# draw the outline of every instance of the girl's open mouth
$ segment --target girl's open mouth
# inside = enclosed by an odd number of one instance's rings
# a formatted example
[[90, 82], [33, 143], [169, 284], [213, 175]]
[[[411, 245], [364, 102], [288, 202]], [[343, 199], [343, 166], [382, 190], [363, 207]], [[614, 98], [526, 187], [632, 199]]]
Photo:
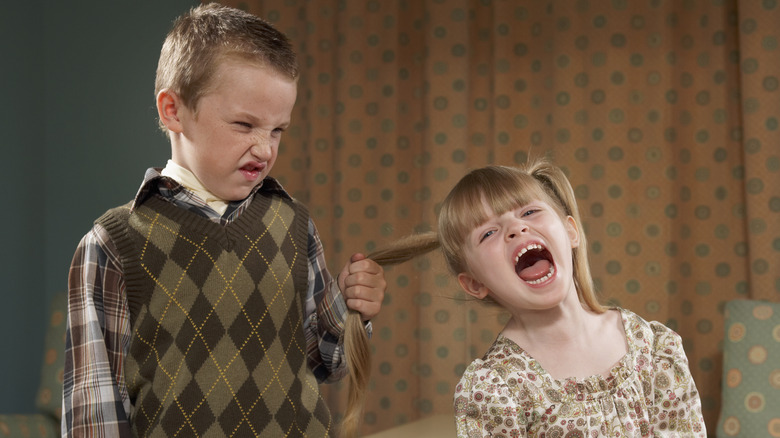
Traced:
[[515, 261], [515, 269], [518, 276], [526, 282], [533, 285], [542, 283], [550, 279], [555, 272], [555, 267], [552, 256], [548, 250], [541, 245], [536, 243], [531, 243], [520, 251], [517, 255]]

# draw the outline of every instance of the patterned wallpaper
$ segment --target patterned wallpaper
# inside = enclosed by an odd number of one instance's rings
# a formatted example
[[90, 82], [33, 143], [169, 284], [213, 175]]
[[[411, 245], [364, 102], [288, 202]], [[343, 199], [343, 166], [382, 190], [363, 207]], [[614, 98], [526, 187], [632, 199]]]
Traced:
[[[303, 71], [292, 128], [286, 134], [274, 173], [297, 198], [307, 203], [320, 230], [332, 270], [338, 270], [353, 251], [367, 251], [413, 231], [431, 229], [442, 197], [467, 170], [490, 163], [523, 163], [529, 155], [549, 154], [568, 172], [579, 199], [590, 243], [592, 271], [605, 301], [629, 308], [647, 319], [661, 321], [682, 334], [694, 377], [700, 390], [708, 429], [714, 434], [720, 406], [725, 302], [739, 297], [780, 301], [780, 48], [780, 4], [776, 1], [574, 0], [570, 1], [450, 0], [255, 0], [222, 2], [246, 9], [275, 23], [298, 47]], [[485, 351], [507, 318], [499, 311], [466, 300], [436, 254], [388, 270], [389, 290], [382, 314], [374, 321], [374, 367], [363, 432], [376, 431], [432, 414], [451, 412], [453, 388], [466, 365]], [[343, 403], [345, 392], [339, 384], [326, 389], [336, 412]]]

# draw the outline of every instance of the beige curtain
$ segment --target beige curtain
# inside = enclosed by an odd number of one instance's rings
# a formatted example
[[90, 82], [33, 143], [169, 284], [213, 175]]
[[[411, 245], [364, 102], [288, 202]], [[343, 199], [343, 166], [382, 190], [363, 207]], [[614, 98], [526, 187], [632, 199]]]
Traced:
[[[402, 235], [434, 227], [438, 204], [466, 170], [490, 163], [523, 163], [529, 155], [550, 154], [569, 174], [580, 202], [590, 243], [592, 270], [605, 302], [628, 307], [647, 319], [662, 321], [682, 334], [694, 377], [700, 390], [708, 429], [714, 434], [720, 402], [724, 302], [737, 298], [780, 300], [780, 93], [780, 4], [775, 0], [518, 1], [502, 0], [256, 0], [224, 2], [266, 18], [291, 37], [299, 52], [303, 72], [293, 126], [285, 136], [274, 173], [298, 199], [307, 203], [322, 235], [332, 271], [340, 268], [352, 252], [369, 251]], [[450, 413], [454, 386], [468, 363], [486, 350], [505, 320], [502, 312], [465, 301], [437, 254], [388, 270], [389, 289], [382, 313], [374, 322], [372, 379], [363, 432], [369, 433], [436, 413]], [[339, 384], [325, 389], [335, 413], [343, 407], [344, 389]]]

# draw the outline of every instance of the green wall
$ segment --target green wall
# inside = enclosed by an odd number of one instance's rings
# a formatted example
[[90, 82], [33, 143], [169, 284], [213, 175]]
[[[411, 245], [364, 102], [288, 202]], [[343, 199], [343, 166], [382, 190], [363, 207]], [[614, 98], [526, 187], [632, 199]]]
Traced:
[[0, 413], [33, 411], [41, 360], [47, 298], [67, 288], [67, 272], [74, 249], [95, 218], [108, 208], [131, 200], [147, 167], [163, 165], [169, 156], [168, 142], [156, 128], [153, 89], [154, 76], [160, 45], [174, 17], [200, 2], [193, 0], [138, 1], [90, 0], [71, 2], [45, 0], [34, 2], [8, 2], [0, 15], [0, 125], [3, 153], [0, 170], [4, 207], [0, 214], [3, 245], [0, 249], [3, 299], [0, 309]]
[[28, 406], [33, 398], [23, 390], [37, 377], [28, 369], [32, 367], [31, 361], [41, 361], [41, 348], [33, 348], [32, 343], [41, 342], [43, 331], [39, 303], [45, 299], [43, 267], [44, 251], [44, 220], [41, 209], [45, 207], [42, 195], [45, 185], [45, 155], [43, 120], [44, 116], [43, 61], [41, 55], [44, 38], [35, 26], [30, 26], [37, 18], [33, 8], [13, 1], [5, 6], [0, 18], [0, 53], [2, 57], [0, 72], [0, 125], [2, 152], [0, 170], [4, 207], [0, 215], [3, 245], [0, 245], [0, 266], [3, 304], [0, 308], [0, 412], [7, 412], [18, 405]]

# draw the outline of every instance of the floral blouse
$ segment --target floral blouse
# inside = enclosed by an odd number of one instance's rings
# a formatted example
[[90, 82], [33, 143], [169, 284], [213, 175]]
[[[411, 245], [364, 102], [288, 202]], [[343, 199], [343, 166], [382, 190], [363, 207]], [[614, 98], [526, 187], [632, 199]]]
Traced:
[[628, 352], [611, 371], [608, 377], [596, 376], [580, 379], [554, 380], [527, 352], [501, 334], [483, 358], [473, 361], [465, 372], [456, 388], [454, 403], [458, 437], [544, 437], [549, 438], [600, 437], [706, 437], [699, 395], [691, 376], [679, 334], [657, 322], [648, 322], [627, 309], [620, 309], [628, 342]]

